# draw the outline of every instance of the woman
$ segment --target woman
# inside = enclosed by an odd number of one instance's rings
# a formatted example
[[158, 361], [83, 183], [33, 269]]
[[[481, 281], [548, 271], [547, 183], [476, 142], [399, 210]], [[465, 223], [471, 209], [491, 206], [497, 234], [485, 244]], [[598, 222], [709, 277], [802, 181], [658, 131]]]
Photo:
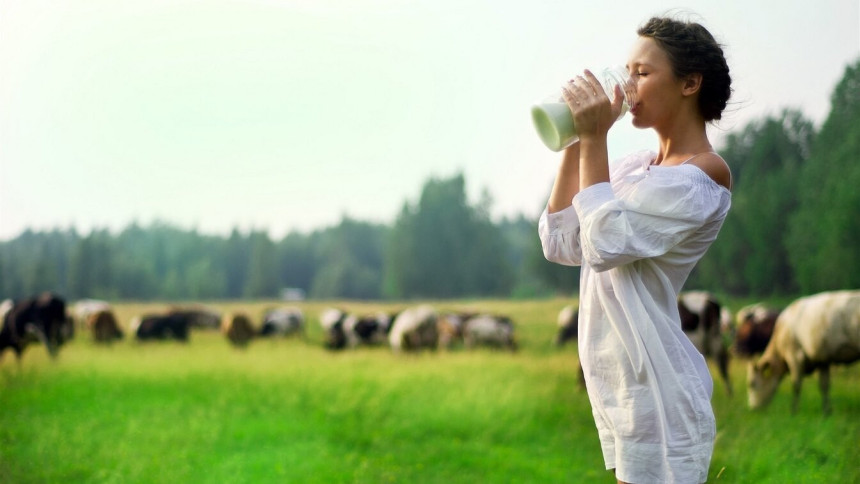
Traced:
[[546, 208], [539, 221], [539, 232], [546, 259], [565, 265], [581, 265], [579, 352], [606, 465], [621, 483], [706, 482], [715, 434], [715, 421], [710, 402], [713, 385], [706, 363], [682, 331], [676, 299], [691, 270], [717, 236], [730, 206], [731, 173], [725, 161], [713, 150], [706, 133], [706, 123], [719, 119], [731, 93], [729, 71], [721, 48], [704, 26], [665, 18], [651, 18], [639, 31], [627, 67], [636, 84], [636, 95], [630, 107], [634, 126], [654, 129], [659, 139], [659, 151], [635, 153], [608, 165], [607, 133], [622, 108], [619, 88], [611, 101], [590, 71], [572, 80], [564, 87], [564, 97], [573, 114], [580, 141], [566, 150]]

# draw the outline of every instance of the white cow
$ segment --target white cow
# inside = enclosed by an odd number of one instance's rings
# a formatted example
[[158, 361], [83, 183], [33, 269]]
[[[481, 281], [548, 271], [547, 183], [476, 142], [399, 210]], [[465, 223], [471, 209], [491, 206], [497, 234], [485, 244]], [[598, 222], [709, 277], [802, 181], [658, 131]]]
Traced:
[[514, 329], [512, 321], [507, 317], [484, 314], [480, 314], [469, 319], [464, 323], [463, 336], [466, 348], [473, 348], [477, 346], [486, 346], [498, 348], [506, 348], [512, 350], [516, 350], [517, 346], [514, 338]]
[[831, 411], [829, 396], [829, 368], [831, 364], [848, 364], [860, 359], [860, 291], [835, 291], [822, 293], [798, 299], [788, 306], [778, 317], [772, 337], [760, 359], [748, 367], [748, 390], [749, 406], [755, 409], [765, 407], [772, 399], [782, 378], [789, 373], [793, 386], [792, 412], [797, 410], [803, 377], [817, 369], [819, 373], [819, 383], [825, 415]]
[[435, 309], [427, 305], [421, 305], [416, 307], [408, 308], [399, 314], [395, 319], [389, 332], [389, 342], [392, 350], [396, 352], [415, 350], [423, 348], [435, 348], [438, 343], [438, 315]]
[[87, 321], [90, 316], [91, 315], [101, 311], [111, 311], [112, 309], [110, 304], [105, 301], [93, 299], [82, 299], [77, 301], [71, 306], [70, 310], [76, 329], [83, 330], [87, 330]]

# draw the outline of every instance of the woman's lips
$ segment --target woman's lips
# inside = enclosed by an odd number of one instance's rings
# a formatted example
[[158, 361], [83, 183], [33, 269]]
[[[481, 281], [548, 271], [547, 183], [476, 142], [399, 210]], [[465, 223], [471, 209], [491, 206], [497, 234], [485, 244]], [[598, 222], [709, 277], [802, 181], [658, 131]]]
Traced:
[[636, 115], [640, 105], [640, 103], [634, 103], [630, 110], [631, 115]]

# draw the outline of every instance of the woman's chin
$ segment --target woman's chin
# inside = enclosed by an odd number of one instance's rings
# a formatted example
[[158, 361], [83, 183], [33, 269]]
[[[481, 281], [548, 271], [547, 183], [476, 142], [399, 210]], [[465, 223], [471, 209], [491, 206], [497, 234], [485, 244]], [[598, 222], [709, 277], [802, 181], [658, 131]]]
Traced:
[[639, 117], [634, 115], [632, 119], [631, 124], [635, 127], [640, 129], [644, 129], [650, 127], [643, 119]]

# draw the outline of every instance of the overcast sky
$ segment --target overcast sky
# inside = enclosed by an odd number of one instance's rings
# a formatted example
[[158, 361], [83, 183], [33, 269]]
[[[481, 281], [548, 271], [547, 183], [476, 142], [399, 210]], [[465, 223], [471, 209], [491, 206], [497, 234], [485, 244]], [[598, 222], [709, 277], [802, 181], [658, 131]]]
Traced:
[[[206, 233], [225, 234], [232, 229], [265, 229], [277, 239], [291, 230], [307, 231], [336, 224], [342, 217], [391, 224], [405, 202], [415, 202], [426, 180], [464, 173], [473, 203], [486, 189], [493, 199], [493, 217], [523, 214], [535, 218], [545, 202], [560, 156], [541, 145], [530, 122], [529, 107], [582, 69], [624, 64], [639, 25], [652, 15], [678, 11], [703, 23], [725, 47], [736, 93], [720, 128], [710, 130], [718, 147], [724, 134], [788, 107], [799, 109], [819, 127], [829, 111], [829, 97], [848, 64], [860, 58], [860, 0], [586, 1], [494, 0], [168, 0], [0, 0], [0, 241], [17, 236], [26, 226], [39, 230], [74, 227], [85, 234], [95, 227], [118, 231], [134, 220], [143, 225], [160, 220]], [[628, 115], [610, 132], [610, 156], [656, 146], [654, 134], [630, 127]]]

